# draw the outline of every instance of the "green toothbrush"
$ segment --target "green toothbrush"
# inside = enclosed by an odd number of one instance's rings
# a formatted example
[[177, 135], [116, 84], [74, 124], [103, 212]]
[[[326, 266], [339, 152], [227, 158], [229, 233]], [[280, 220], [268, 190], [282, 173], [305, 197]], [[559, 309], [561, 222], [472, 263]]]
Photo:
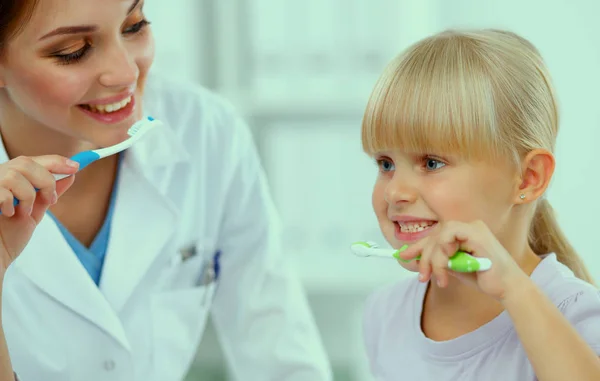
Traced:
[[[449, 258], [448, 265], [448, 269], [458, 272], [466, 273], [489, 270], [492, 264], [490, 260], [486, 258], [478, 258], [459, 250], [456, 254]], [[399, 254], [408, 248], [408, 245], [405, 245], [399, 249], [382, 249], [375, 243], [367, 241], [354, 242], [351, 246], [352, 251], [356, 256], [367, 257], [371, 256], [393, 258], [406, 263], [416, 260], [420, 260], [420, 256], [413, 259], [408, 260], [401, 258]]]

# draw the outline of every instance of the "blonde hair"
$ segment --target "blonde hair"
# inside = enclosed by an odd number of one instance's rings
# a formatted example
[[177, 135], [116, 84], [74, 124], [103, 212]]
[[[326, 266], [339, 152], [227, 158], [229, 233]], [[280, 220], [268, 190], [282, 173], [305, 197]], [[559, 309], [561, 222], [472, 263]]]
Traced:
[[[491, 29], [487, 30], [461, 31], [448, 30], [420, 41], [410, 47], [389, 64], [376, 84], [365, 111], [362, 128], [362, 142], [364, 151], [371, 155], [376, 152], [399, 148], [414, 152], [452, 154], [458, 152], [469, 159], [504, 160], [508, 157], [518, 169], [522, 157], [532, 150], [540, 148], [553, 152], [558, 132], [559, 118], [555, 96], [548, 71], [538, 50], [527, 40], [511, 32]], [[553, 252], [559, 261], [569, 267], [576, 276], [590, 283], [594, 283], [584, 264], [559, 228], [551, 206], [545, 198], [537, 202], [529, 237], [529, 243], [536, 254], [541, 255]]]

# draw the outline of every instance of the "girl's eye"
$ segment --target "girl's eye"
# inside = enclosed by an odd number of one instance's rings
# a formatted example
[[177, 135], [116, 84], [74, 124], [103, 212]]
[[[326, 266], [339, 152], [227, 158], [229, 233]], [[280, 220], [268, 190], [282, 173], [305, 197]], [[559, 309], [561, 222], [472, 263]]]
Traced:
[[425, 169], [428, 171], [434, 171], [439, 169], [445, 166], [446, 164], [439, 160], [432, 158], [428, 157], [424, 159]]
[[150, 25], [150, 22], [145, 19], [144, 19], [139, 22], [126, 29], [123, 33], [126, 34], [135, 34], [143, 30], [146, 26]]
[[389, 172], [394, 170], [394, 164], [388, 159], [378, 159], [377, 162], [379, 168], [381, 172]]

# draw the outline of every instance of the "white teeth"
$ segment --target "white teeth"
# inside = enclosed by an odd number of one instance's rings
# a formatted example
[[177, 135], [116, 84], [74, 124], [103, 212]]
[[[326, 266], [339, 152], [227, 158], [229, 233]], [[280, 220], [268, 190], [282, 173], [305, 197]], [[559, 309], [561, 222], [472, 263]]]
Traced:
[[435, 222], [429, 221], [424, 221], [420, 222], [400, 223], [398, 223], [400, 227], [401, 232], [410, 233], [414, 233], [423, 231], [429, 228], [435, 224]]
[[130, 95], [129, 97], [119, 102], [111, 104], [103, 105], [85, 105], [86, 107], [92, 111], [103, 114], [106, 113], [111, 113], [122, 109], [128, 105], [131, 102], [132, 98]]

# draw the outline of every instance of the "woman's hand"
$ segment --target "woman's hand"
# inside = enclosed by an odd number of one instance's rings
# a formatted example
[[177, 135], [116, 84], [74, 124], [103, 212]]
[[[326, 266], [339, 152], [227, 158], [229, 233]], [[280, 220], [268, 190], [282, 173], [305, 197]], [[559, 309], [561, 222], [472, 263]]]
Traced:
[[[2, 213], [0, 217], [0, 271], [3, 275], [6, 270], [27, 245], [35, 229], [50, 206], [56, 203], [58, 199], [74, 182], [74, 175], [56, 182], [52, 173], [63, 174], [75, 174], [79, 164], [57, 154], [37, 157], [18, 157], [0, 165], [0, 209]], [[13, 206], [14, 198], [18, 199], [20, 203], [15, 207]], [[37, 193], [34, 188], [40, 189]]]
[[[433, 274], [441, 288], [447, 286], [449, 275], [455, 276], [464, 282], [477, 287], [484, 293], [501, 301], [514, 285], [521, 284], [516, 280], [522, 280], [526, 275], [489, 229], [485, 223], [479, 221], [471, 223], [454, 222], [438, 223], [433, 233], [399, 254], [401, 258], [409, 260], [421, 255], [416, 268], [420, 274], [419, 279], [424, 282], [428, 281]], [[492, 265], [490, 270], [473, 273], [458, 273], [448, 269], [448, 260], [459, 250], [467, 252], [473, 256], [491, 259]]]

